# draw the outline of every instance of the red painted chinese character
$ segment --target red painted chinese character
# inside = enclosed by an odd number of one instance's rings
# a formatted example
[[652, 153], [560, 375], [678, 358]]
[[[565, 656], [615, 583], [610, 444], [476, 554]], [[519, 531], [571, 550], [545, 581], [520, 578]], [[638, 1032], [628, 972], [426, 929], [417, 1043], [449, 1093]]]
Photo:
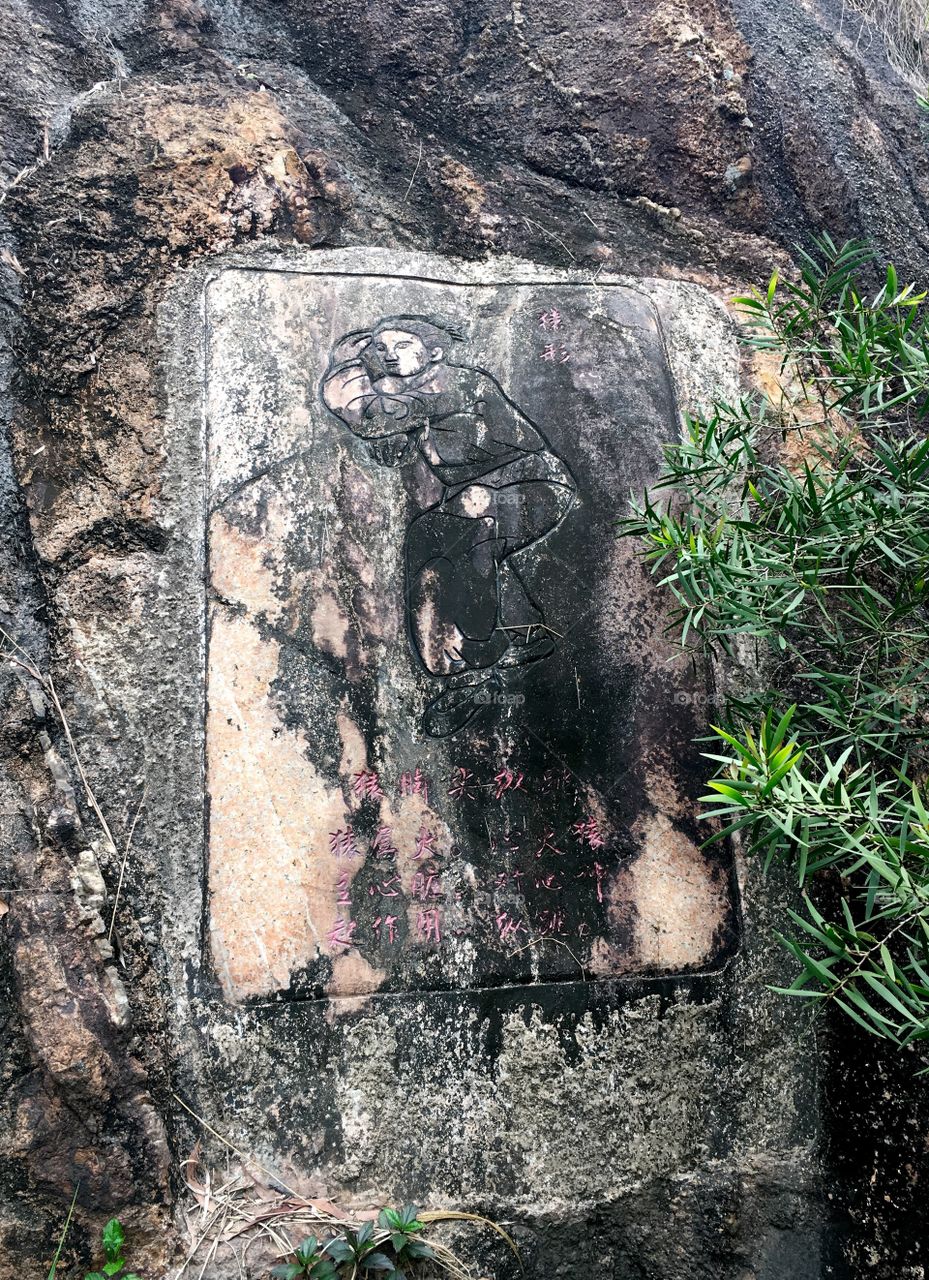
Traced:
[[606, 842], [601, 834], [597, 820], [593, 818], [587, 818], [572, 825], [571, 830], [582, 844], [586, 844], [590, 849], [598, 849], [604, 847]]
[[387, 935], [387, 941], [390, 945], [395, 942], [395, 927], [398, 917], [391, 915], [386, 915], [385, 917], [377, 916], [373, 923], [374, 932], [377, 935], [382, 926]]
[[457, 799], [465, 798], [472, 799], [477, 795], [477, 785], [472, 772], [460, 767], [456, 767], [453, 772], [452, 785], [448, 790], [448, 796]]
[[555, 873], [551, 873], [546, 876], [536, 879], [535, 884], [537, 888], [543, 888], [550, 891], [560, 891], [563, 887], [563, 882], [559, 879]]
[[435, 846], [436, 836], [422, 825], [417, 836], [415, 848], [413, 855], [413, 861], [419, 861], [426, 857], [435, 857], [439, 856]]
[[500, 941], [504, 942], [511, 938], [517, 938], [520, 932], [527, 932], [526, 926], [523, 922], [515, 920], [510, 916], [509, 912], [503, 911], [496, 918], [496, 924]]
[[539, 858], [546, 854], [564, 855], [564, 851], [557, 847], [554, 842], [554, 831], [549, 830], [544, 833], [542, 842], [536, 852], [534, 857]]
[[560, 329], [562, 320], [562, 314], [554, 307], [540, 314], [539, 319], [539, 324], [542, 329], [546, 331], [551, 331]]
[[576, 879], [582, 879], [588, 877], [594, 877], [596, 880], [596, 888], [598, 901], [603, 903], [603, 882], [605, 874], [605, 869], [599, 862], [595, 862], [591, 867], [583, 869], [577, 873]]
[[508, 790], [522, 789], [524, 773], [516, 773], [508, 768], [504, 768], [494, 776], [495, 792], [495, 798], [499, 799]]
[[360, 798], [366, 798], [380, 799], [385, 797], [381, 788], [378, 776], [375, 772], [365, 769], [355, 773], [353, 781], [353, 792]]
[[402, 774], [400, 780], [400, 792], [402, 796], [422, 795], [424, 799], [428, 804], [428, 780], [422, 773], [418, 764], [413, 771], [407, 771]]
[[398, 852], [393, 842], [392, 835], [392, 829], [388, 826], [380, 826], [370, 846], [370, 853], [379, 858], [385, 858], [396, 857]]
[[547, 909], [543, 909], [538, 915], [536, 921], [536, 930], [540, 936], [552, 936], [556, 934], [564, 937], [564, 916], [560, 911]]
[[332, 946], [337, 945], [349, 947], [353, 945], [353, 936], [357, 925], [353, 922], [348, 922], [339, 917], [327, 934], [327, 942]]
[[566, 790], [572, 778], [570, 771], [566, 768], [557, 769], [551, 768], [544, 771], [542, 778], [542, 792], [547, 793]]
[[442, 924], [441, 912], [437, 907], [418, 912], [416, 928], [418, 935], [422, 941], [440, 943], [442, 938], [441, 928]]
[[426, 871], [415, 873], [412, 880], [411, 895], [413, 899], [424, 902], [431, 897], [442, 897], [441, 881], [437, 874]]
[[376, 885], [369, 886], [369, 895], [373, 896], [377, 895], [381, 897], [399, 897], [402, 889], [401, 881], [396, 875]]
[[490, 836], [490, 845], [491, 853], [515, 854], [519, 854], [519, 837], [518, 833], [506, 833], [499, 838], [493, 835]]
[[329, 849], [331, 854], [338, 858], [351, 858], [360, 856], [355, 841], [354, 834], [350, 825], [348, 827], [329, 834]]
[[564, 363], [570, 360], [570, 353], [566, 347], [553, 344], [547, 344], [541, 354], [540, 358], [545, 361], [552, 362]]
[[340, 905], [350, 905], [351, 900], [349, 893], [349, 872], [343, 872], [339, 877], [337, 886], [339, 891], [339, 895], [336, 902]]

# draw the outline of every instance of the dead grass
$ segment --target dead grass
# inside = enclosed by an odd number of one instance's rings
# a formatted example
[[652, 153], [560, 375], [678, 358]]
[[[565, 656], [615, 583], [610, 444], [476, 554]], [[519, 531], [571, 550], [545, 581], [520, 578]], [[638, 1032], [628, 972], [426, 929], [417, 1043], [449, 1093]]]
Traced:
[[929, 80], [929, 6], [925, 0], [844, 0], [841, 29], [843, 34], [858, 46], [866, 46], [877, 38], [883, 41], [890, 62], [918, 91], [924, 91]]
[[[182, 1165], [182, 1175], [190, 1197], [182, 1209], [189, 1248], [179, 1267], [171, 1273], [170, 1280], [202, 1280], [213, 1261], [227, 1269], [232, 1262], [241, 1280], [266, 1275], [272, 1261], [285, 1260], [306, 1235], [314, 1235], [322, 1242], [356, 1231], [366, 1222], [377, 1221], [378, 1209], [347, 1208], [324, 1199], [309, 1199], [295, 1192], [256, 1160], [250, 1158], [189, 1107], [178, 1095], [174, 1099], [240, 1162], [219, 1172], [204, 1165], [200, 1142]], [[428, 1228], [447, 1223], [470, 1223], [492, 1230], [506, 1242], [523, 1271], [516, 1244], [502, 1226], [481, 1215], [455, 1210], [420, 1210], [418, 1217], [428, 1226], [421, 1236], [435, 1252], [428, 1275], [456, 1280], [485, 1280]], [[386, 1241], [390, 1233], [377, 1228], [374, 1239], [379, 1243]], [[249, 1271], [251, 1251], [257, 1270]]]

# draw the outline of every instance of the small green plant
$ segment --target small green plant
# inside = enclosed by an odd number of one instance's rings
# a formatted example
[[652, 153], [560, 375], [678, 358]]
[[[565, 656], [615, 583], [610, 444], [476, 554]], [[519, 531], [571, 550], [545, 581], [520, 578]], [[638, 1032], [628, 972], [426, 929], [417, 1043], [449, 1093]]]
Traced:
[[127, 1271], [125, 1260], [122, 1254], [126, 1236], [124, 1228], [118, 1219], [114, 1218], [105, 1223], [102, 1233], [102, 1242], [104, 1254], [104, 1260], [101, 1270], [87, 1274], [84, 1280], [106, 1280], [111, 1277], [120, 1280], [141, 1280], [135, 1273]]
[[348, 1231], [345, 1236], [330, 1240], [326, 1246], [326, 1252], [339, 1264], [351, 1264], [352, 1270], [392, 1271], [396, 1269], [393, 1261], [378, 1249], [374, 1237], [374, 1222], [366, 1222], [355, 1232]]
[[332, 1259], [326, 1255], [315, 1236], [308, 1236], [294, 1251], [294, 1261], [277, 1265], [272, 1268], [271, 1274], [281, 1280], [294, 1280], [298, 1277], [312, 1277], [312, 1280], [337, 1280], [337, 1272]]
[[379, 1213], [378, 1224], [390, 1232], [389, 1241], [398, 1258], [403, 1257], [414, 1259], [434, 1257], [433, 1251], [419, 1236], [425, 1224], [418, 1219], [418, 1208], [414, 1205], [407, 1205], [400, 1211], [386, 1207]]
[[[682, 644], [720, 661], [726, 694], [704, 817], [717, 825], [717, 840], [739, 831], [749, 854], [793, 864], [803, 896], [780, 938], [799, 968], [787, 994], [835, 1005], [867, 1031], [901, 1045], [929, 1037], [929, 529], [929, 320], [925, 294], [900, 283], [891, 265], [869, 297], [863, 280], [872, 256], [862, 244], [838, 245], [823, 236], [812, 254], [802, 254], [799, 279], [784, 282], [774, 275], [765, 289], [738, 300], [750, 324], [749, 343], [779, 360], [778, 395], [714, 407], [705, 417], [688, 420], [682, 442], [666, 449], [666, 471], [656, 490], [635, 502], [619, 533], [640, 539], [643, 554], [675, 601], [672, 626]], [[832, 883], [833, 911], [814, 888], [824, 876]]]
[[397, 1277], [405, 1275], [400, 1264], [435, 1257], [435, 1251], [420, 1237], [426, 1224], [420, 1220], [418, 1207], [408, 1204], [402, 1209], [385, 1208], [380, 1211], [376, 1225], [367, 1221], [355, 1231], [349, 1230], [322, 1243], [314, 1236], [307, 1237], [293, 1253], [293, 1260], [273, 1266], [271, 1274], [279, 1280], [296, 1280], [300, 1277], [310, 1277], [314, 1280], [338, 1280], [342, 1277], [356, 1277], [363, 1272], [381, 1272]]

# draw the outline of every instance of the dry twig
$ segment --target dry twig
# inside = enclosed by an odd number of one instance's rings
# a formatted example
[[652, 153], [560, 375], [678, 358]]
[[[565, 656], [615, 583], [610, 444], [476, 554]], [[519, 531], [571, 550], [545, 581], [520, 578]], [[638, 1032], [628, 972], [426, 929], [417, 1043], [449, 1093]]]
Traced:
[[411, 192], [417, 175], [419, 170], [423, 154], [423, 142], [421, 138], [419, 145], [419, 151], [416, 165], [403, 198], [403, 202], [406, 202]]
[[107, 940], [112, 941], [118, 905], [128, 858], [136, 826], [147, 795], [147, 783], [141, 797], [131, 826], [128, 835], [124, 851], [114, 898]]

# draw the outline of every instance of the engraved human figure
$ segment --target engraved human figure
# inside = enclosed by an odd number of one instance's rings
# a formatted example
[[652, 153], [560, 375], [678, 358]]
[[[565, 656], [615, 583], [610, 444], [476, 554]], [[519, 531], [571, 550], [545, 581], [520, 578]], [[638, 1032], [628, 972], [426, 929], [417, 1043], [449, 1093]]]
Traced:
[[320, 392], [327, 408], [367, 445], [372, 461], [394, 467], [422, 457], [443, 487], [439, 501], [412, 518], [405, 539], [407, 625], [413, 650], [426, 671], [444, 682], [425, 710], [424, 729], [431, 736], [444, 737], [463, 728], [490, 700], [475, 696], [477, 691], [500, 682], [504, 673], [549, 656], [555, 648], [541, 609], [530, 597], [517, 566], [524, 553], [561, 523], [575, 500], [576, 484], [569, 469], [535, 425], [487, 371], [449, 359], [461, 336], [453, 328], [420, 315], [384, 317], [370, 328], [345, 335], [336, 343]]

